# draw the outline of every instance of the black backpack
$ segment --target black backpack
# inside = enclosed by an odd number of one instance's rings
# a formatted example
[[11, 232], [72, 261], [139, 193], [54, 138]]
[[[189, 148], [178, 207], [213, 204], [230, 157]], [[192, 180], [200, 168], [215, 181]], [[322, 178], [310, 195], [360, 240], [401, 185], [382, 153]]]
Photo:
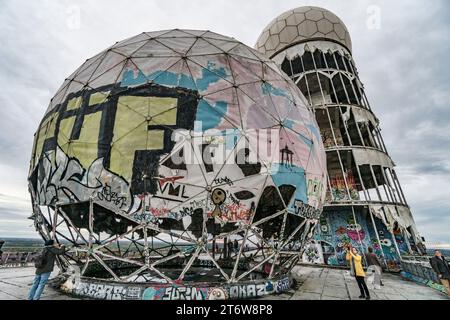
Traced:
[[41, 253], [36, 256], [35, 261], [35, 267], [38, 268], [42, 268], [46, 265], [47, 261], [48, 250], [45, 248], [44, 248]]

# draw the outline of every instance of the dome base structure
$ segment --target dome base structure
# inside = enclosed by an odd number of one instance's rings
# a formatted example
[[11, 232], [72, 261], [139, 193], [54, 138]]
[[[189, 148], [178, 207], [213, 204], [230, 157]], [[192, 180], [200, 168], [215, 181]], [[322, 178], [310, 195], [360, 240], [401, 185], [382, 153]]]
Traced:
[[[66, 293], [84, 298], [104, 300], [222, 300], [253, 299], [273, 294], [280, 294], [289, 290], [292, 285], [292, 280], [289, 275], [281, 276], [270, 279], [257, 278], [236, 283], [217, 282], [217, 278], [212, 274], [208, 280], [202, 277], [201, 281], [197, 281], [196, 277], [201, 277], [198, 275], [213, 271], [213, 266], [208, 267], [206, 262], [201, 267], [193, 268], [191, 273], [186, 276], [186, 281], [182, 283], [167, 284], [152, 281], [133, 283], [108, 280], [90, 277], [80, 277], [78, 273], [73, 272], [72, 275], [63, 277], [60, 287]], [[161, 269], [169, 275], [172, 270], [169, 268]]]

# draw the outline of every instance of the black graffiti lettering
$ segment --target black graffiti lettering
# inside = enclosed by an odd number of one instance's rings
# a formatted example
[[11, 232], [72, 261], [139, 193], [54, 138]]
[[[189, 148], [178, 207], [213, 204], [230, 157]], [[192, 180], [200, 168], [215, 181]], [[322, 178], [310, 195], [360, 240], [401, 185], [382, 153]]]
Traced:
[[302, 201], [296, 199], [294, 203], [295, 214], [305, 218], [308, 219], [319, 219], [322, 211], [306, 204]]
[[180, 194], [180, 192], [181, 186], [179, 186], [175, 187], [173, 184], [169, 184], [169, 187], [168, 194], [172, 196], [179, 196]]
[[215, 178], [213, 181], [214, 184], [226, 184], [230, 186], [234, 185], [233, 184], [232, 180], [225, 176], [226, 177]]
[[127, 198], [123, 196], [119, 196], [117, 192], [113, 192], [108, 184], [107, 184], [102, 188], [101, 192], [97, 192], [97, 198], [102, 201], [105, 201], [114, 203], [114, 205], [119, 207], [120, 208], [121, 208], [126, 205], [126, 202]]
[[229, 289], [229, 294], [231, 299], [239, 298], [240, 299], [247, 298], [251, 298], [265, 295], [267, 293], [265, 284], [245, 284], [241, 285], [231, 286]]
[[186, 195], [186, 186], [184, 185], [177, 185], [174, 183], [167, 183], [163, 186], [165, 187], [159, 187], [161, 194], [170, 196], [178, 198], [187, 199], [190, 197]]
[[129, 287], [129, 288], [122, 286], [101, 284], [91, 283], [92, 284], [80, 283], [79, 286], [75, 289], [75, 293], [80, 295], [87, 296], [93, 298], [107, 300], [113, 300], [136, 299], [140, 298], [140, 287]]

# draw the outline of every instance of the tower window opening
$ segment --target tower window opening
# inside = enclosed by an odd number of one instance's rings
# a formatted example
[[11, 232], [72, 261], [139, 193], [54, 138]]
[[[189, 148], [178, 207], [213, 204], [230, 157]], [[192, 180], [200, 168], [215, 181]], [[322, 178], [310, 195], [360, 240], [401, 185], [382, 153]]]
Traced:
[[335, 75], [332, 80], [334, 88], [334, 91], [332, 97], [332, 101], [335, 103], [341, 103], [345, 104], [349, 103], [345, 91], [344, 86], [341, 80], [339, 75]]
[[372, 166], [372, 167], [377, 183], [379, 187], [381, 198], [382, 201], [391, 202], [390, 197], [389, 190], [387, 190], [387, 183], [382, 173], [382, 167], [378, 165], [377, 165]]
[[377, 146], [371, 133], [371, 132], [368, 127], [370, 126], [369, 122], [360, 122], [356, 124], [359, 126], [359, 129], [364, 142], [364, 145], [370, 147], [377, 147]]
[[337, 67], [334, 59], [331, 53], [329, 52], [328, 52], [324, 54], [325, 56], [325, 61], [328, 68], [333, 69], [337, 69]]
[[306, 71], [313, 70], [315, 69], [313, 60], [313, 56], [311, 52], [309, 51], [305, 51], [305, 53], [302, 57], [304, 69]]
[[316, 67], [316, 69], [321, 69], [326, 68], [325, 62], [324, 61], [323, 56], [320, 50], [316, 49], [318, 50], [315, 50], [313, 56]]
[[329, 178], [330, 188], [329, 192], [327, 195], [328, 200], [337, 201], [344, 200], [348, 200], [348, 195], [344, 178], [337, 153], [337, 150], [332, 152], [327, 152], [327, 166]]
[[334, 146], [335, 145], [334, 140], [333, 134], [329, 119], [328, 120], [327, 110], [325, 109], [316, 109], [315, 114], [317, 123], [318, 123], [320, 130], [320, 131], [325, 148], [330, 148]]
[[362, 143], [361, 137], [358, 131], [357, 123], [352, 112], [351, 111], [347, 122], [346, 123], [347, 131], [350, 137], [351, 141], [353, 145], [362, 146], [363, 146], [363, 141]]
[[392, 191], [394, 198], [394, 200], [398, 203], [406, 204], [402, 199], [402, 198], [395, 182], [393, 179], [390, 168], [383, 168], [388, 181], [388, 183]]
[[344, 72], [346, 70], [345, 67], [341, 54], [339, 52], [335, 52], [334, 55], [337, 65], [339, 70], [343, 70]]
[[281, 68], [288, 76], [292, 76], [293, 74], [290, 61], [289, 61], [286, 57], [282, 63]]
[[378, 193], [377, 187], [372, 175], [370, 165], [368, 164], [364, 164], [366, 165], [360, 165], [359, 168], [363, 182], [364, 185], [367, 192], [368, 192], [369, 196], [372, 200], [376, 200], [381, 201], [380, 195]]
[[343, 60], [345, 65], [346, 70], [351, 73], [353, 73], [353, 71], [351, 67], [351, 63], [348, 57], [347, 56], [343, 56]]
[[359, 200], [359, 191], [361, 188], [361, 184], [358, 178], [356, 173], [353, 169], [355, 163], [352, 152], [349, 150], [345, 151], [339, 151], [342, 163], [342, 168], [345, 175], [350, 196], [352, 200]]
[[362, 105], [363, 105], [364, 102], [362, 100], [362, 89], [358, 84], [358, 82], [356, 78], [355, 77], [352, 81], [353, 89], [354, 87], [354, 92], [356, 95], [355, 100], [356, 98], [356, 100], [355, 104]]
[[299, 56], [296, 56], [292, 61], [291, 59], [292, 70], [293, 74], [299, 74], [304, 72], [304, 70], [301, 59]]

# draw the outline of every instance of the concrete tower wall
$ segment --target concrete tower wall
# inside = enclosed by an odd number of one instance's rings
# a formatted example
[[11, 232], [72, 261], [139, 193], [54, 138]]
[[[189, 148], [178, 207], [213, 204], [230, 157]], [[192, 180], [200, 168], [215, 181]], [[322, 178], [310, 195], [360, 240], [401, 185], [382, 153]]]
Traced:
[[345, 264], [342, 247], [349, 243], [365, 252], [370, 245], [390, 269], [398, 269], [401, 255], [416, 253], [422, 248], [420, 237], [394, 168], [394, 163], [388, 153], [382, 137], [378, 119], [373, 112], [364, 91], [364, 87], [359, 78], [357, 69], [351, 53], [351, 40], [346, 27], [338, 17], [324, 9], [313, 7], [301, 7], [287, 12], [272, 21], [262, 33], [255, 47], [272, 59], [290, 76], [307, 98], [315, 113], [327, 154], [328, 179], [326, 205], [316, 236], [316, 242], [312, 244], [304, 258], [309, 261], [340, 265]]

